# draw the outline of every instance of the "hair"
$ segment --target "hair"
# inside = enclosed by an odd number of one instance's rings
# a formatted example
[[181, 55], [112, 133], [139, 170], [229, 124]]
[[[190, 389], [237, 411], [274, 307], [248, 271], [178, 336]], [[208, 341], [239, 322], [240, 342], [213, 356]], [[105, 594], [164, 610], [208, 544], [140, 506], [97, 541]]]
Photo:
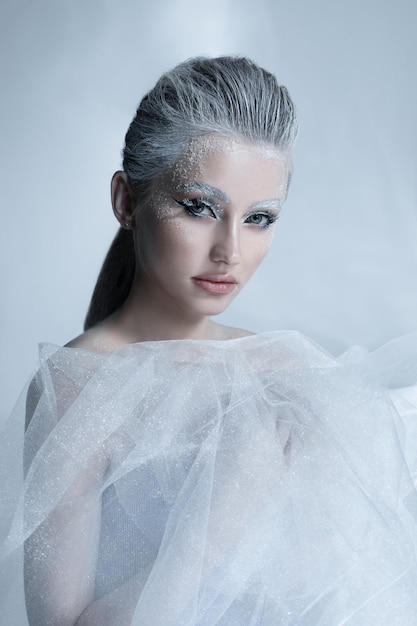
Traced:
[[[174, 165], [186, 151], [193, 138], [213, 133], [238, 137], [257, 143], [268, 144], [289, 155], [297, 133], [297, 125], [295, 108], [286, 88], [278, 84], [274, 76], [247, 58], [239, 57], [223, 57], [213, 58], [197, 57], [183, 62], [170, 71], [162, 75], [154, 87], [143, 98], [126, 134], [123, 152], [123, 168], [126, 174], [134, 207], [143, 207], [152, 195], [154, 181]], [[135, 271], [135, 255], [131, 231], [120, 228], [106, 256], [94, 290], [84, 326], [86, 330], [116, 311], [125, 301], [130, 291]]]

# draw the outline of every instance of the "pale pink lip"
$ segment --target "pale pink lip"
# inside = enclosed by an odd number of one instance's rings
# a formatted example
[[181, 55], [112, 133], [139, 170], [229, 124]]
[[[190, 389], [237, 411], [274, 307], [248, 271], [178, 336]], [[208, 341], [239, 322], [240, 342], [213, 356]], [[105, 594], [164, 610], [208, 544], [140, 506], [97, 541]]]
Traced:
[[235, 288], [237, 284], [237, 280], [232, 275], [222, 274], [207, 274], [205, 275], [193, 277], [195, 283], [209, 293], [221, 295], [231, 293]]

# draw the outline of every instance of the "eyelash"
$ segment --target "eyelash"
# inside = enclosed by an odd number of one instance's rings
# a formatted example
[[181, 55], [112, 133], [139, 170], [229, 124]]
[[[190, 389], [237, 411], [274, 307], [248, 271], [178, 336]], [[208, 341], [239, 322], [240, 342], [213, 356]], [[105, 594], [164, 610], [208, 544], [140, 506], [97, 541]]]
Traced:
[[205, 200], [200, 198], [189, 199], [188, 198], [182, 201], [174, 200], [183, 207], [190, 216], [198, 218], [198, 217], [202, 217], [202, 213], [197, 210], [199, 209], [208, 209], [210, 212], [212, 217], [217, 217], [215, 212], [216, 206], [210, 203]]
[[267, 229], [269, 227], [273, 224], [279, 219], [279, 215], [277, 215], [271, 211], [265, 210], [266, 211], [258, 212], [254, 213], [248, 216], [248, 218], [252, 218], [256, 216], [259, 216], [266, 219], [266, 221], [262, 226], [258, 223], [254, 222], [248, 222], [258, 226], [263, 230]]
[[[207, 216], [201, 212], [206, 209], [210, 211], [210, 217], [217, 218], [216, 210], [217, 206], [210, 203], [208, 201], [201, 198], [196, 198], [190, 199], [188, 198], [181, 201], [173, 199], [184, 208], [187, 214], [195, 218], [205, 217]], [[278, 220], [279, 216], [268, 210], [253, 213], [246, 217], [245, 222], [256, 226], [263, 230], [266, 229]], [[261, 225], [259, 223], [247, 221], [249, 218], [258, 217], [265, 218], [265, 223]]]

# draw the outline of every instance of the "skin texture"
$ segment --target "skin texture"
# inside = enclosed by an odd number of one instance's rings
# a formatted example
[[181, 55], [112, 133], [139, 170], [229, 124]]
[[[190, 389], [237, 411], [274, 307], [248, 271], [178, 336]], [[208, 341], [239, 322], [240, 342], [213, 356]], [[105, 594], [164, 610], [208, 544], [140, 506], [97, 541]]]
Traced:
[[[122, 226], [133, 230], [137, 263], [136, 273], [132, 290], [125, 304], [113, 315], [68, 344], [101, 349], [113, 349], [123, 344], [150, 340], [195, 338], [202, 339], [226, 339], [251, 333], [215, 324], [210, 318], [224, 311], [244, 286], [263, 260], [270, 246], [277, 219], [287, 193], [288, 181], [288, 162], [284, 155], [269, 147], [230, 137], [210, 136], [194, 140], [181, 160], [158, 180], [150, 204], [145, 207], [133, 207], [124, 172], [115, 172], [112, 183], [112, 199], [114, 213]], [[216, 280], [199, 280], [208, 275]], [[219, 285], [224, 279], [233, 283]]]

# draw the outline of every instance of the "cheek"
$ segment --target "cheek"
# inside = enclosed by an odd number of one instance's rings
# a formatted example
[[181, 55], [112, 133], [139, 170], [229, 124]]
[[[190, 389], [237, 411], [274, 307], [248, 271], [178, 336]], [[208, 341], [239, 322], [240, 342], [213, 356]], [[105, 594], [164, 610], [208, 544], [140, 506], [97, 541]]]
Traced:
[[184, 259], [193, 254], [193, 252], [199, 249], [199, 233], [194, 230], [191, 225], [178, 221], [174, 220], [168, 223], [167, 223], [165, 228], [161, 229], [161, 234], [159, 246], [166, 250], [170, 250], [171, 254], [175, 256], [175, 258]]
[[265, 258], [268, 251], [268, 248], [266, 248], [262, 253], [258, 253], [258, 254], [255, 258], [252, 264], [252, 271], [256, 271], [256, 270], [262, 263]]
[[175, 272], [175, 268], [178, 268], [188, 264], [201, 255], [202, 242], [201, 232], [194, 227], [193, 223], [188, 223], [175, 217], [171, 218], [172, 217], [167, 212], [162, 218], [155, 220], [153, 232], [145, 246], [148, 257], [164, 266], [167, 272]]
[[248, 251], [247, 258], [253, 272], [257, 267], [261, 264], [268, 252], [270, 248], [273, 238], [273, 231], [269, 231], [266, 233], [261, 235], [261, 241], [252, 239], [248, 243]]

